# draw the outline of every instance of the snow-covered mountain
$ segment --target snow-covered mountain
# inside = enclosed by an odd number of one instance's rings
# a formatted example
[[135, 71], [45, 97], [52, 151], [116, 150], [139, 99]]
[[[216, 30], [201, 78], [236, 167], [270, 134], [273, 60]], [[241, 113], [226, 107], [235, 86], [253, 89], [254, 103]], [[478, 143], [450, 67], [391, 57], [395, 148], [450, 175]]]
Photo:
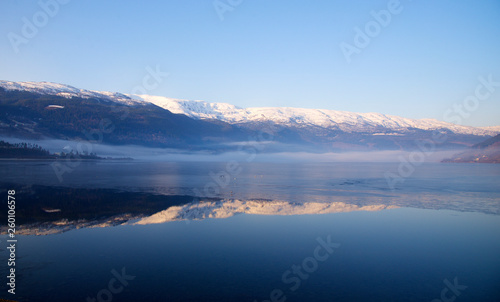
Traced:
[[[177, 135], [177, 141], [181, 141], [184, 134], [174, 132], [187, 127], [176, 122], [158, 119], [159, 115], [165, 116], [160, 111], [201, 123], [197, 129], [194, 123], [191, 128], [192, 135], [199, 135], [198, 141], [210, 140], [213, 135], [207, 133], [208, 129], [218, 129], [215, 135], [227, 142], [245, 140], [265, 129], [270, 129], [275, 142], [298, 146], [307, 151], [363, 150], [386, 149], [416, 149], [416, 140], [431, 139], [434, 130], [447, 134], [447, 142], [439, 146], [443, 148], [454, 148], [473, 145], [500, 133], [500, 126], [490, 127], [474, 127], [457, 125], [433, 119], [412, 119], [378, 113], [358, 113], [334, 110], [281, 107], [268, 107], [242, 108], [226, 103], [218, 103], [195, 100], [186, 100], [147, 95], [136, 95], [80, 89], [67, 85], [45, 82], [22, 82], [0, 81], [0, 86], [7, 91], [23, 91], [35, 94], [60, 96], [59, 106], [69, 105], [72, 98], [87, 99], [92, 102], [102, 104], [114, 102], [134, 108], [152, 106], [150, 111], [142, 110], [135, 115], [139, 124], [143, 117], [156, 124], [143, 135], [157, 142], [158, 133], [164, 136], [160, 141], [172, 142], [171, 135]], [[125, 131], [125, 125], [119, 129], [124, 130], [120, 142], [139, 144], [141, 139], [131, 140], [133, 134]], [[2, 123], [12, 128], [18, 127], [20, 119], [13, 120], [11, 115]], [[269, 152], [279, 151], [285, 147], [276, 145], [275, 149], [269, 148]], [[230, 128], [233, 135], [230, 139], [224, 130]], [[33, 132], [37, 129], [28, 127], [25, 132]], [[38, 120], [23, 123], [36, 125]], [[167, 129], [172, 132], [167, 135], [161, 134]], [[206, 130], [202, 135], [198, 129], [202, 128]], [[150, 115], [151, 109], [155, 112], [154, 116]], [[206, 128], [202, 125], [212, 125]]]
[[160, 96], [123, 94], [115, 92], [96, 91], [80, 89], [67, 85], [48, 82], [13, 82], [0, 80], [0, 86], [7, 90], [20, 90], [49, 95], [55, 95], [67, 98], [75, 97], [104, 99], [134, 105], [146, 102], [151, 103], [177, 114], [183, 114], [196, 119], [207, 119], [223, 121], [232, 124], [241, 124], [271, 122], [282, 125], [302, 128], [307, 127], [315, 127], [339, 130], [350, 133], [355, 132], [367, 132], [377, 135], [382, 135], [403, 133], [410, 129], [432, 130], [439, 129], [447, 129], [457, 134], [492, 136], [500, 133], [500, 126], [490, 127], [474, 127], [457, 125], [433, 119], [412, 119], [378, 113], [359, 113], [331, 110], [282, 107], [266, 107], [242, 108], [226, 103], [219, 103], [196, 100], [189, 100], [177, 99]]
[[412, 119], [378, 113], [357, 113], [342, 111], [319, 109], [313, 109], [282, 107], [266, 107], [242, 108], [226, 103], [211, 103], [198, 100], [194, 101], [147, 95], [128, 95], [132, 98], [152, 103], [175, 113], [182, 114], [199, 119], [213, 119], [235, 124], [241, 124], [265, 122], [271, 122], [283, 125], [302, 128], [307, 127], [315, 127], [339, 130], [350, 133], [355, 132], [369, 132], [375, 135], [400, 134], [405, 132], [409, 129], [433, 130], [440, 129], [447, 129], [458, 134], [489, 136], [494, 135], [500, 132], [500, 127], [485, 127], [481, 128], [457, 125], [433, 119]]
[[131, 105], [136, 105], [141, 103], [121, 93], [111, 92], [105, 92], [80, 89], [67, 85], [49, 82], [16, 82], [0, 80], [0, 87], [1, 87], [7, 90], [13, 90], [24, 91], [47, 95], [53, 95], [68, 98], [76, 97], [101, 99], [124, 103]]
[[478, 128], [483, 129], [488, 131], [492, 131], [498, 133], [500, 133], [500, 126], [487, 126], [485, 127], [480, 127]]

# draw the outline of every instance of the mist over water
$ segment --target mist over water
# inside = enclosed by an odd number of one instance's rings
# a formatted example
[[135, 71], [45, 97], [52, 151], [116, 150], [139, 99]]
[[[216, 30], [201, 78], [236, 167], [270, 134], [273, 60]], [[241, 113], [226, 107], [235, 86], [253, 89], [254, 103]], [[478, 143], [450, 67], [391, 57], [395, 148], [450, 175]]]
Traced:
[[419, 150], [406, 151], [402, 150], [347, 151], [330, 152], [322, 151], [314, 151], [308, 152], [302, 151], [300, 146], [283, 144], [272, 142], [243, 142], [229, 144], [234, 151], [216, 151], [212, 148], [193, 150], [158, 148], [130, 145], [112, 145], [73, 141], [49, 139], [45, 140], [35, 140], [0, 137], [1, 140], [13, 143], [27, 142], [37, 144], [53, 153], [68, 152], [80, 149], [87, 150], [88, 148], [78, 148], [79, 144], [91, 145], [91, 151], [102, 157], [111, 157], [115, 158], [128, 157], [138, 160], [147, 161], [193, 161], [216, 162], [232, 161], [245, 162], [277, 162], [282, 163], [291, 162], [397, 162], [408, 161], [411, 154], [417, 154], [418, 164], [425, 162], [438, 162], [460, 152], [465, 149], [439, 150], [428, 152], [423, 152]]
[[[0, 187], [16, 191], [17, 236], [23, 247], [18, 250], [19, 301], [84, 300], [90, 293], [100, 293], [111, 277], [109, 271], [123, 269], [134, 278], [118, 301], [139, 301], [146, 297], [152, 301], [203, 301], [267, 301], [275, 290], [280, 290], [288, 301], [369, 301], [406, 300], [408, 293], [413, 292], [411, 301], [434, 301], [450, 280], [466, 287], [459, 300], [497, 302], [500, 297], [499, 282], [500, 224], [500, 167], [494, 164], [456, 164], [439, 162], [462, 150], [412, 151], [387, 150], [338, 152], [300, 151], [300, 147], [272, 142], [243, 142], [189, 151], [126, 145], [122, 146], [59, 140], [31, 141], [54, 153], [75, 152], [87, 143], [86, 151], [108, 159], [86, 160], [76, 157], [48, 160], [0, 160]], [[333, 242], [335, 248], [326, 262], [314, 258], [318, 242]], [[0, 240], [7, 240], [8, 227], [0, 223]], [[308, 273], [307, 278], [297, 272], [297, 267]], [[5, 212], [0, 212], [0, 221], [6, 221]], [[8, 274], [6, 267], [0, 267], [0, 274]], [[0, 262], [8, 261], [0, 253]]]
[[242, 0], [156, 1], [150, 6], [138, 2], [41, 0], [37, 1], [2, 1], [0, 83], [0, 252], [0, 301], [28, 302], [333, 302], [500, 302], [500, 38], [500, 1], [246, 1]]

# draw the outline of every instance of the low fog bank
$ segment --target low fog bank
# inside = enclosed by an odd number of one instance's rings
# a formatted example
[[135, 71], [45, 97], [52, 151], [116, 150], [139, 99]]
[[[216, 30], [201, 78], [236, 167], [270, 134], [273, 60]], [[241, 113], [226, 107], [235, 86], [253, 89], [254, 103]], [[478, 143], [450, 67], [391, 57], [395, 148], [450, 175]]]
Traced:
[[236, 151], [219, 152], [212, 150], [202, 150], [192, 151], [176, 149], [154, 148], [131, 145], [125, 145], [121, 146], [101, 144], [91, 144], [84, 142], [48, 139], [44, 140], [33, 140], [4, 137], [0, 137], [0, 139], [12, 143], [27, 142], [37, 144], [53, 153], [83, 151], [96, 153], [100, 157], [122, 158], [129, 157], [135, 160], [150, 161], [205, 161], [220, 162], [233, 160], [240, 162], [400, 162], [404, 161], [417, 162], [439, 162], [466, 149], [429, 151], [425, 152], [420, 150], [410, 151], [394, 150], [360, 151], [328, 152], [315, 152], [312, 145], [308, 151], [302, 151], [296, 146], [283, 145], [279, 147], [275, 145], [271, 148], [267, 148], [265, 144], [258, 145], [252, 144], [243, 145]]
[[325, 153], [319, 154], [298, 152], [294, 153], [283, 153], [271, 154], [277, 158], [281, 157], [286, 161], [299, 161], [322, 162], [402, 162], [406, 161], [411, 162], [439, 162], [457, 153], [457, 150], [453, 151], [448, 150], [444, 151], [438, 151], [425, 153], [420, 151], [398, 151], [390, 150], [388, 151], [359, 151], [336, 153]]

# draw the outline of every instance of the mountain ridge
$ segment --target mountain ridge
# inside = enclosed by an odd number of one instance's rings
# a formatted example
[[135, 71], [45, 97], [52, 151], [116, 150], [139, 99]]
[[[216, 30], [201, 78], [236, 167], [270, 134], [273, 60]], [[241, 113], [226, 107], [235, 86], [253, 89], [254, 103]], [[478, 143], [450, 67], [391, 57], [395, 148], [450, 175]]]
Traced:
[[169, 147], [185, 149], [199, 149], [202, 144], [205, 148], [212, 143], [219, 144], [223, 142], [229, 143], [235, 140], [241, 140], [247, 133], [230, 125], [220, 122], [212, 122], [192, 119], [184, 115], [176, 114], [150, 103], [136, 103], [125, 96], [117, 101], [111, 97], [102, 98], [99, 94], [71, 95], [56, 93], [44, 94], [39, 91], [11, 90], [5, 90], [0, 84], [0, 134], [8, 137], [39, 140], [50, 139], [56, 139], [72, 141], [89, 141], [93, 143], [104, 143], [114, 145], [140, 145], [150, 147]]
[[[161, 119], [165, 119], [171, 129], [178, 129], [179, 133], [168, 132], [168, 137], [174, 137], [182, 146], [182, 134], [185, 129], [176, 125], [171, 119], [178, 121], [181, 116], [194, 121], [206, 122], [219, 141], [246, 141], [245, 137], [254, 136], [264, 129], [274, 129], [272, 135], [276, 143], [299, 144], [312, 150], [330, 150], [416, 149], [416, 140], [431, 139], [434, 132], [445, 134], [449, 137], [446, 148], [471, 146], [500, 133], [500, 126], [486, 127], [461, 126], [433, 119], [412, 119], [379, 113], [359, 113], [322, 109], [314, 109], [283, 107], [261, 107], [241, 108], [228, 103], [214, 103], [198, 100], [191, 101], [160, 96], [126, 94], [122, 93], [80, 89], [69, 85], [46, 82], [22, 82], [0, 81], [0, 87], [9, 93], [17, 91], [43, 96], [45, 100], [59, 98], [59, 103], [45, 104], [56, 111], [68, 110], [60, 107], [65, 103], [84, 111], [81, 103], [89, 108], [86, 115], [95, 115], [101, 112], [91, 106], [102, 108], [117, 106], [127, 107], [134, 113], [139, 112], [134, 121], [139, 128], [133, 131], [140, 131], [141, 119], [150, 119], [151, 114], [155, 115], [153, 133], [142, 133], [144, 137], [161, 136], [163, 132]], [[202, 142], [212, 135], [200, 124], [181, 119], [183, 123], [191, 125], [190, 135], [195, 141]], [[225, 129], [234, 134], [229, 140], [226, 134], [222, 133], [220, 129]], [[140, 139], [133, 139], [129, 136], [129, 141], [141, 144]], [[83, 115], [74, 115], [75, 123]], [[10, 121], [10, 130], [18, 123]], [[166, 144], [166, 140], [160, 137], [159, 141]], [[119, 124], [123, 127], [130, 128], [128, 124]], [[118, 143], [127, 142], [126, 137]], [[194, 139], [196, 135], [204, 135]]]
[[324, 109], [317, 109], [286, 107], [255, 107], [243, 108], [226, 103], [214, 103], [198, 100], [193, 101], [159, 96], [141, 95], [127, 95], [132, 98], [155, 104], [172, 112], [200, 119], [215, 119], [234, 124], [241, 124], [257, 122], [273, 122], [297, 127], [309, 126], [327, 128], [335, 128], [347, 132], [371, 131], [376, 134], [379, 128], [387, 128], [398, 131], [403, 131], [408, 128], [416, 128], [424, 130], [434, 130], [444, 128], [452, 129], [456, 133], [478, 135], [496, 135], [500, 130], [500, 126], [488, 127], [474, 127], [457, 125], [429, 118], [421, 119], [413, 119], [373, 112], [369, 113], [361, 113]]
[[434, 130], [446, 127], [456, 133], [489, 136], [493, 136], [500, 133], [500, 126], [477, 127], [457, 125], [429, 118], [419, 119], [414, 119], [374, 112], [362, 113], [324, 109], [317, 109], [286, 107], [256, 107], [242, 108], [228, 103], [210, 102], [199, 100], [189, 100], [150, 95], [137, 95], [114, 92], [79, 89], [69, 85], [47, 82], [22, 82], [0, 81], [0, 86], [7, 90], [21, 90], [44, 94], [66, 97], [97, 98], [107, 99], [133, 106], [147, 103], [151, 103], [177, 114], [183, 114], [196, 119], [210, 119], [222, 121], [232, 124], [241, 124], [268, 121], [284, 124], [288, 126], [309, 126], [327, 128], [335, 128], [347, 132], [370, 131], [376, 133], [377, 129], [381, 127], [401, 131], [410, 128], [416, 128], [424, 130]]
[[444, 159], [443, 162], [466, 163], [500, 163], [500, 134], [474, 145], [463, 152], [455, 155], [452, 158]]

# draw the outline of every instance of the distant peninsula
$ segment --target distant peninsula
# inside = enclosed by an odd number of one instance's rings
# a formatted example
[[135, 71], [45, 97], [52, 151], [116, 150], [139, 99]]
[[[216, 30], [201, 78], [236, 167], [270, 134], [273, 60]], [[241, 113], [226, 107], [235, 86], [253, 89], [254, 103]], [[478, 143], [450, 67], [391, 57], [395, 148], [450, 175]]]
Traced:
[[59, 159], [63, 160], [77, 157], [78, 159], [87, 160], [105, 160], [124, 159], [130, 160], [133, 158], [121, 158], [101, 157], [94, 153], [81, 153], [72, 151], [67, 153], [66, 152], [56, 153], [51, 153], [47, 150], [36, 144], [28, 143], [24, 142], [18, 143], [10, 143], [0, 140], [0, 159], [55, 159], [55, 160]]
[[500, 135], [497, 135], [483, 142], [474, 145], [465, 151], [455, 155], [451, 158], [442, 160], [442, 162], [463, 163], [500, 163]]

